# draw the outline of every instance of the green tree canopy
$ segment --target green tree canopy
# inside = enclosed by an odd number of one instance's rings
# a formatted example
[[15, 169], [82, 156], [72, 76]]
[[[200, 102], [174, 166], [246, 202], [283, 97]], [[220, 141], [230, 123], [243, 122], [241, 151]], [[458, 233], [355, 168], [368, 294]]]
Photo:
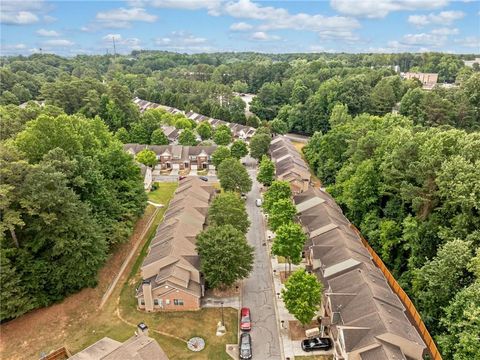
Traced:
[[213, 135], [213, 139], [216, 144], [219, 145], [228, 145], [232, 141], [232, 137], [230, 131], [231, 130], [226, 131], [221, 129], [221, 130], [216, 129]]
[[247, 242], [244, 234], [230, 224], [221, 226], [211, 226], [197, 236], [197, 250], [200, 256], [200, 266], [208, 285], [214, 288], [225, 288], [231, 286], [237, 281], [247, 277], [252, 270], [253, 262], [253, 248]]
[[151, 150], [145, 149], [136, 154], [136, 159], [138, 162], [150, 167], [154, 167], [157, 163], [156, 153]]
[[272, 207], [274, 203], [282, 199], [290, 199], [292, 195], [291, 189], [289, 183], [285, 181], [273, 181], [271, 185], [267, 191], [264, 196], [263, 207], [267, 213], [270, 213]]
[[229, 148], [225, 146], [218, 146], [216, 150], [212, 153], [212, 162], [213, 164], [217, 169], [221, 162], [228, 158], [231, 158], [231, 152]]
[[269, 135], [265, 134], [256, 134], [251, 138], [250, 143], [250, 155], [254, 158], [258, 160], [259, 160], [263, 157], [262, 156], [267, 154], [269, 146], [271, 141], [271, 137]]
[[299, 264], [302, 258], [301, 255], [305, 242], [307, 238], [303, 231], [302, 227], [298, 224], [290, 221], [279, 226], [276, 230], [275, 237], [272, 246], [272, 253], [275, 255], [286, 257], [290, 269], [292, 263], [295, 264]]
[[187, 146], [193, 146], [197, 145], [197, 140], [195, 135], [192, 130], [188, 129], [184, 129], [180, 134], [178, 138], [178, 141], [180, 145]]
[[247, 193], [251, 190], [252, 185], [252, 181], [249, 176], [246, 169], [237, 159], [233, 158], [227, 158], [221, 162], [217, 169], [217, 175], [219, 179], [221, 187], [226, 191], [231, 191]]
[[227, 191], [217, 196], [213, 201], [209, 209], [208, 216], [209, 224], [213, 226], [231, 225], [245, 234], [250, 226], [250, 222], [245, 207], [245, 202], [241, 199], [237, 193]]
[[151, 139], [150, 143], [154, 145], [168, 145], [169, 143], [169, 141], [167, 137], [161, 128], [157, 128], [159, 129], [154, 130], [151, 135]]
[[275, 177], [275, 166], [273, 162], [265, 155], [264, 155], [260, 163], [259, 170], [257, 176], [257, 181], [258, 181], [265, 186], [270, 186], [272, 183]]
[[288, 132], [288, 124], [281, 120], [277, 118], [276, 118], [270, 122], [271, 129], [274, 134], [280, 134], [282, 135]]
[[293, 221], [294, 217], [296, 213], [296, 209], [294, 205], [290, 199], [280, 199], [274, 203], [271, 207], [269, 213], [268, 224], [270, 228], [275, 232], [281, 225], [286, 224]]
[[213, 130], [210, 124], [206, 121], [201, 121], [196, 128], [196, 130], [198, 134], [201, 138], [203, 140], [211, 139], [213, 131]]
[[231, 153], [234, 158], [240, 159], [247, 155], [248, 155], [248, 147], [246, 143], [244, 141], [240, 140], [235, 140], [237, 141], [234, 141], [230, 148]]
[[290, 275], [285, 283], [285, 287], [282, 291], [282, 297], [287, 309], [302, 325], [306, 325], [310, 323], [314, 317], [320, 306], [323, 288], [316, 278], [314, 274], [308, 274], [304, 269], [299, 269]]

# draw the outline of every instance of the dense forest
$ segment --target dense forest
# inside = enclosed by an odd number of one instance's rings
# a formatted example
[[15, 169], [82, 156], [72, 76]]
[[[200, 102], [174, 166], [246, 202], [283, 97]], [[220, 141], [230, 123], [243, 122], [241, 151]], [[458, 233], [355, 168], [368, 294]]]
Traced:
[[[462, 60], [475, 57], [434, 53], [412, 54], [284, 54], [227, 53], [189, 55], [163, 52], [139, 51], [126, 56], [78, 56], [68, 59], [48, 54], [0, 58], [0, 153], [2, 228], [1, 250], [2, 282], [2, 320], [16, 317], [34, 308], [47, 305], [83, 287], [94, 285], [96, 274], [112, 247], [128, 238], [133, 224], [146, 205], [138, 167], [121, 149], [121, 143], [132, 142], [162, 144], [167, 141], [159, 126], [170, 125], [189, 130], [195, 125], [182, 116], [151, 109], [141, 114], [131, 100], [135, 97], [234, 122], [259, 125], [312, 136], [303, 152], [312, 169], [380, 255], [412, 298], [447, 359], [473, 359], [479, 353], [480, 245], [480, 74], [478, 66], [465, 67]], [[439, 73], [439, 86], [426, 92], [418, 80], [403, 80], [393, 69], [397, 64], [402, 70]], [[252, 93], [256, 95], [249, 107], [254, 116], [245, 116], [245, 105], [236, 93]], [[203, 141], [213, 138], [212, 129], [197, 129]], [[28, 106], [17, 106], [32, 99]]]

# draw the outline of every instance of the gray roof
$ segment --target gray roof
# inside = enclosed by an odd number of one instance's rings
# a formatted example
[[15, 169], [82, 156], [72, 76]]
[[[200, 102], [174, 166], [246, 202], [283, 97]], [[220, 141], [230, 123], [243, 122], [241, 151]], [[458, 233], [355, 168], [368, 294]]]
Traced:
[[168, 360], [167, 356], [163, 350], [155, 340], [147, 336], [140, 334], [132, 337], [123, 343], [114, 340], [106, 337], [98, 341], [84, 350], [68, 358], [74, 360], [154, 360]]
[[310, 189], [293, 197], [297, 210], [297, 216], [309, 236], [307, 246], [314, 271], [326, 288], [326, 296], [330, 303], [332, 311], [340, 314], [340, 322], [334, 325], [343, 332], [346, 351], [355, 359], [420, 359], [425, 346], [419, 334], [407, 318], [403, 304], [387, 283], [384, 275], [374, 264], [369, 253], [363, 245], [361, 240], [330, 195], [319, 189]]

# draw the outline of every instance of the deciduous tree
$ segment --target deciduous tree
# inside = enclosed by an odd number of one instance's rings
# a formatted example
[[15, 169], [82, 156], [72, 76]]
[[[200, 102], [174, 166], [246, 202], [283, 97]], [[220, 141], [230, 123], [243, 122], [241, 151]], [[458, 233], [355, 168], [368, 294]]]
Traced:
[[261, 159], [262, 156], [267, 154], [269, 146], [271, 141], [271, 137], [269, 135], [265, 134], [256, 134], [251, 138], [250, 143], [250, 155], [254, 158], [258, 160]]
[[245, 207], [245, 202], [241, 199], [237, 193], [227, 191], [217, 196], [213, 201], [209, 209], [208, 216], [208, 221], [210, 225], [215, 226], [227, 225], [227, 224], [231, 225], [245, 234], [250, 226], [250, 222]]
[[302, 258], [301, 255], [306, 238], [302, 228], [298, 223], [289, 222], [279, 226], [276, 231], [274, 240], [272, 246], [272, 253], [278, 256], [282, 256], [286, 258], [289, 265], [289, 272], [291, 268], [291, 264], [299, 264]]
[[282, 291], [282, 297], [287, 309], [302, 325], [306, 325], [310, 323], [318, 310], [320, 305], [323, 288], [321, 284], [316, 279], [315, 275], [309, 274], [302, 269], [300, 269], [291, 274], [285, 283], [285, 287]]
[[247, 242], [245, 236], [242, 232], [231, 225], [224, 225], [222, 226], [211, 226], [197, 236], [197, 250], [200, 256], [200, 266], [208, 285], [214, 288], [225, 288], [231, 286], [237, 281], [247, 277], [252, 270], [253, 262], [253, 249]]
[[212, 161], [213, 165], [217, 168], [222, 162], [223, 161], [228, 158], [231, 158], [231, 152], [229, 148], [225, 146], [218, 146], [216, 150], [212, 153]]
[[291, 200], [289, 199], [281, 199], [272, 204], [269, 213], [268, 224], [270, 228], [275, 232], [281, 225], [286, 224], [292, 222], [294, 217], [296, 213], [296, 209]]
[[233, 191], [247, 193], [251, 190], [252, 182], [244, 166], [237, 159], [233, 158], [227, 158], [221, 162], [217, 169], [217, 175], [219, 179], [221, 187], [226, 191]]
[[244, 141], [240, 140], [235, 140], [237, 141], [234, 141], [230, 148], [231, 153], [234, 158], [240, 159], [247, 155], [248, 155], [248, 147], [246, 143]]
[[265, 155], [264, 155], [260, 163], [259, 170], [257, 176], [257, 180], [265, 186], [270, 186], [272, 183], [274, 179], [275, 175], [275, 166], [273, 162]]
[[136, 158], [137, 161], [145, 165], [150, 167], [154, 167], [157, 163], [156, 153], [153, 151], [146, 149], [137, 153]]
[[285, 181], [273, 181], [271, 185], [267, 191], [264, 196], [263, 207], [267, 213], [270, 213], [271, 208], [273, 204], [281, 199], [290, 199], [292, 195], [291, 189], [289, 183]]

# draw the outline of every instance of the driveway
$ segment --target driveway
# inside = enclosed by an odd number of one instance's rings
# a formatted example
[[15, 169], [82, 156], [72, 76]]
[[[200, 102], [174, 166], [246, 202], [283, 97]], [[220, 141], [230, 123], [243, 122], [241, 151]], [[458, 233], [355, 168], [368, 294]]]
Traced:
[[271, 264], [265, 243], [265, 225], [260, 212], [260, 208], [255, 205], [255, 200], [260, 197], [259, 184], [256, 180], [256, 170], [252, 168], [253, 164], [250, 160], [247, 166], [248, 172], [252, 178], [253, 184], [251, 192], [247, 195], [246, 206], [251, 224], [247, 237], [248, 241], [255, 249], [255, 258], [253, 270], [249, 278], [243, 281], [242, 298], [242, 307], [250, 307], [252, 315], [252, 328], [251, 332], [253, 348], [253, 355], [254, 359], [270, 360], [276, 360], [281, 359], [281, 355], [279, 335], [277, 320], [274, 305], [274, 289], [272, 277]]

